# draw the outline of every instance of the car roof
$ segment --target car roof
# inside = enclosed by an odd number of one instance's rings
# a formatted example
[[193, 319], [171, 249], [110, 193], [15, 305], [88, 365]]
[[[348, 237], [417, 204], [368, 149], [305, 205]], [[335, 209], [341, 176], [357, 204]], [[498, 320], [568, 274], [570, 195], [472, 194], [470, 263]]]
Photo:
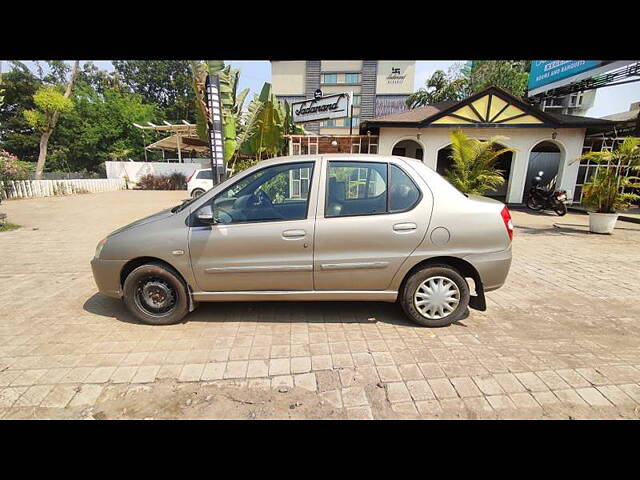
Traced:
[[276, 157], [260, 161], [257, 165], [266, 166], [285, 162], [308, 161], [323, 157], [322, 158], [351, 161], [365, 161], [367, 160], [382, 161], [388, 160], [392, 158], [408, 162], [415, 162], [422, 163], [420, 160], [392, 155], [370, 154], [333, 153], [331, 154], [313, 154]]

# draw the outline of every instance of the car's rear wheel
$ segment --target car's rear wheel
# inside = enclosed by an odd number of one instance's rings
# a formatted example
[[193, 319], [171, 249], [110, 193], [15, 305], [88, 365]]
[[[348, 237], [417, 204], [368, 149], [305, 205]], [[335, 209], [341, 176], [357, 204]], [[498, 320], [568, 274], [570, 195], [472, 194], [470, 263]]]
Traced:
[[466, 280], [452, 267], [445, 265], [432, 265], [417, 271], [406, 281], [400, 299], [400, 303], [404, 311], [410, 319], [421, 325], [431, 327], [439, 327], [446, 326], [460, 319], [465, 314], [470, 298], [470, 292]]
[[189, 311], [188, 293], [185, 285], [174, 270], [159, 263], [147, 263], [136, 268], [126, 277], [123, 288], [124, 294], [124, 303], [132, 314], [142, 322], [153, 325], [167, 325], [180, 322]]
[[205, 191], [204, 190], [200, 188], [197, 188], [193, 190], [191, 194], [191, 197], [194, 198], [198, 197], [205, 193]]

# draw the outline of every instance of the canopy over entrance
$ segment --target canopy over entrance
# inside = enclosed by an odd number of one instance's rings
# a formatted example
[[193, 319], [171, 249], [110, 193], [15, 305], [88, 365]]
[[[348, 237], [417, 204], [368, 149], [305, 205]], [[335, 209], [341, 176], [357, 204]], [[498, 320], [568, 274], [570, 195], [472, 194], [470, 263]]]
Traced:
[[[143, 142], [145, 142], [145, 161], [146, 159], [146, 150], [161, 150], [164, 158], [164, 151], [172, 151], [177, 152], [178, 160], [181, 164], [183, 161], [182, 156], [183, 152], [209, 154], [209, 143], [198, 138], [196, 125], [183, 120], [181, 124], [172, 124], [165, 121], [163, 125], [156, 125], [150, 122], [146, 125], [141, 125], [134, 123], [133, 125], [143, 131]], [[170, 133], [171, 135], [154, 142], [146, 146], [144, 131], [148, 131]]]

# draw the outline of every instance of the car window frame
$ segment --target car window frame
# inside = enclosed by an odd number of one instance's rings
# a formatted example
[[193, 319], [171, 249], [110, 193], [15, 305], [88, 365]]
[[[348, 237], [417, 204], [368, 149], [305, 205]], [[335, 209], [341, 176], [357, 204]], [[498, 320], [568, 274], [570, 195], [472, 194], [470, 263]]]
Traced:
[[[323, 203], [324, 207], [323, 216], [325, 219], [383, 215], [392, 215], [410, 212], [419, 205], [423, 198], [423, 194], [422, 190], [408, 172], [395, 162], [387, 161], [382, 162], [369, 159], [365, 160], [332, 160], [328, 159], [326, 168], [325, 177], [324, 201]], [[352, 214], [346, 215], [327, 215], [329, 189], [330, 169], [332, 163], [359, 163], [368, 164], [377, 163], [386, 165], [387, 179], [385, 192], [386, 198], [385, 212]], [[390, 175], [391, 165], [395, 166], [401, 170], [410, 180], [419, 193], [417, 200], [408, 208], [403, 210], [391, 212], [389, 211], [390, 203]], [[368, 181], [367, 183], [367, 191], [368, 189]]]
[[[423, 197], [423, 193], [421, 188], [417, 185], [415, 181], [408, 172], [399, 165], [394, 163], [389, 162], [389, 164], [394, 166], [404, 173], [411, 182], [418, 192], [418, 198], [410, 207], [405, 209], [392, 212], [389, 211], [390, 203], [390, 196], [388, 197], [387, 206], [387, 210], [389, 214], [393, 214], [404, 213], [409, 212], [416, 208], [418, 204], [422, 201]], [[391, 170], [389, 166], [389, 183], [390, 181], [390, 170]]]
[[[287, 165], [306, 164], [310, 164], [311, 171], [309, 180], [308, 195], [306, 203], [305, 217], [297, 219], [276, 219], [254, 220], [240, 221], [229, 223], [215, 223], [206, 225], [221, 225], [226, 227], [236, 225], [241, 225], [257, 223], [265, 223], [288, 222], [301, 221], [309, 219], [309, 208], [311, 203], [312, 187], [316, 171], [315, 167], [317, 162], [314, 158], [307, 161], [296, 161], [284, 162], [265, 166], [239, 178], [233, 183], [226, 187], [215, 195], [207, 202], [199, 206], [194, 212], [194, 217], [199, 227], [201, 222], [197, 221], [196, 212], [207, 205], [211, 207], [212, 213], [214, 213], [214, 203], [216, 199], [237, 184], [248, 177], [256, 174], [259, 172], [272, 168], [281, 167]], [[237, 193], [239, 193], [247, 189], [255, 183], [255, 181], [250, 183], [244, 188]], [[267, 182], [275, 177], [274, 174]]]

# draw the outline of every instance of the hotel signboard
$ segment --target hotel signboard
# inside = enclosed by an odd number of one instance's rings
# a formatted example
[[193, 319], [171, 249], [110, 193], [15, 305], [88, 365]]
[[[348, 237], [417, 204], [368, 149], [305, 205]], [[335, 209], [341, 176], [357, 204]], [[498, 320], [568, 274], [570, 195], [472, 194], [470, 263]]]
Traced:
[[346, 117], [350, 116], [351, 95], [347, 93], [339, 93], [341, 94], [330, 95], [299, 102], [292, 103], [293, 119], [293, 123], [301, 123]]
[[600, 75], [636, 62], [634, 61], [614, 61], [592, 60], [532, 60], [528, 84], [528, 97], [534, 96], [552, 89], [556, 89], [569, 84], [578, 82], [596, 77]]

